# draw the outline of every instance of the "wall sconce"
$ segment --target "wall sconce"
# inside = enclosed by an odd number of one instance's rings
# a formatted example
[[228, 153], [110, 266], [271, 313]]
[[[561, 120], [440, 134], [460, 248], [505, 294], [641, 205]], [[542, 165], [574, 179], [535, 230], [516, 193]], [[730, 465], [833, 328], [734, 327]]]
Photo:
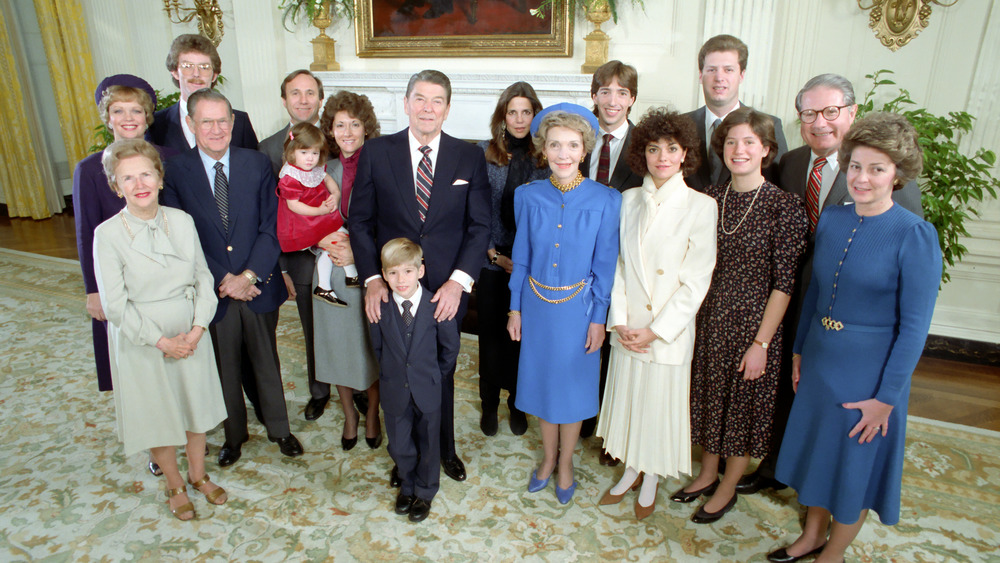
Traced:
[[224, 34], [224, 27], [222, 19], [223, 13], [216, 0], [193, 0], [194, 8], [183, 7], [180, 0], [163, 0], [164, 10], [172, 23], [187, 23], [197, 16], [198, 20], [197, 25], [199, 33], [210, 40], [215, 46], [219, 45]]

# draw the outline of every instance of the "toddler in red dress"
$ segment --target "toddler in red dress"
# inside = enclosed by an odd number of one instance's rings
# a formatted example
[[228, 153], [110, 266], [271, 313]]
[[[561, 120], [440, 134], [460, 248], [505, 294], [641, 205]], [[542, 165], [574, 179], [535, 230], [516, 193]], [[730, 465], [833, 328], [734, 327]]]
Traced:
[[[346, 307], [347, 303], [340, 299], [333, 290], [330, 281], [334, 264], [328, 252], [313, 248], [326, 236], [336, 231], [347, 232], [339, 210], [341, 194], [339, 186], [326, 172], [325, 164], [327, 152], [324, 138], [319, 128], [309, 123], [299, 123], [291, 128], [284, 145], [284, 164], [279, 173], [277, 192], [280, 199], [277, 220], [277, 233], [282, 252], [290, 252], [312, 249], [320, 256], [317, 262], [318, 284], [313, 293], [316, 298], [336, 306]], [[354, 265], [344, 266], [346, 279], [356, 279], [358, 274]]]

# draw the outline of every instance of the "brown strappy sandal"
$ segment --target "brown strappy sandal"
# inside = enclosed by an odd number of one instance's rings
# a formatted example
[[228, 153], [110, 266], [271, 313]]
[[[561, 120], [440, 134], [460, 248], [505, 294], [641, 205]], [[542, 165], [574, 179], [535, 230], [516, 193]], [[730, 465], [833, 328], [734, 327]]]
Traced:
[[188, 483], [197, 490], [202, 493], [211, 504], [218, 505], [222, 505], [228, 500], [228, 496], [219, 502], [216, 502], [219, 497], [226, 495], [226, 491], [221, 486], [217, 486], [217, 488], [209, 493], [205, 493], [200, 490], [200, 487], [210, 482], [210, 476], [206, 473], [202, 478], [197, 481], [193, 482], [189, 475]]
[[[168, 507], [176, 519], [183, 521], [193, 520], [196, 516], [193, 505], [190, 501], [176, 508], [169, 507], [169, 499], [180, 494], [186, 493], [186, 487], [184, 486], [174, 489], [167, 489], [166, 491]], [[182, 515], [190, 513], [191, 516], [187, 518], [183, 518]]]

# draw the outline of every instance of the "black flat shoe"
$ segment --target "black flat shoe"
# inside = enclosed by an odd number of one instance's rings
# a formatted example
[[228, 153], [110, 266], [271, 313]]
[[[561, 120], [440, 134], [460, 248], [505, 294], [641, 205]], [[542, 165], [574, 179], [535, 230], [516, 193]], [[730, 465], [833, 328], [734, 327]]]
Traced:
[[398, 472], [398, 466], [394, 465], [390, 473], [390, 479], [389, 483], [391, 488], [397, 488], [401, 486], [401, 479]]
[[162, 476], [163, 472], [160, 468], [154, 461], [150, 460], [148, 463], [148, 469], [150, 473], [154, 476]]
[[414, 499], [409, 511], [408, 519], [412, 522], [420, 522], [427, 518], [429, 514], [431, 503], [430, 501], [426, 501], [418, 497]]
[[819, 554], [824, 548], [826, 544], [824, 544], [806, 553], [799, 556], [792, 556], [787, 553], [787, 548], [781, 548], [767, 555], [767, 560], [776, 563], [791, 563], [810, 556]]
[[487, 436], [494, 436], [498, 430], [498, 415], [496, 406], [491, 408], [483, 405], [480, 423], [480, 430]]
[[349, 305], [337, 296], [333, 290], [324, 290], [320, 287], [316, 287], [313, 292], [313, 297], [336, 307], [346, 307]]
[[405, 515], [409, 513], [416, 497], [400, 493], [396, 499], [394, 507], [394, 513], [401, 515]]
[[509, 423], [511, 431], [514, 435], [519, 436], [523, 435], [526, 433], [528, 426], [528, 422], [525, 413], [515, 408], [511, 407], [510, 410], [510, 419]]
[[742, 476], [736, 487], [737, 493], [747, 495], [754, 494], [764, 489], [771, 489], [778, 491], [788, 487], [775, 479], [762, 476], [759, 473], [755, 472], [750, 474]]
[[452, 479], [460, 482], [465, 480], [467, 476], [464, 464], [460, 458], [456, 455], [455, 455], [449, 459], [443, 459], [441, 463], [446, 475]]
[[611, 467], [617, 466], [621, 461], [613, 457], [605, 451], [603, 449], [599, 455], [599, 463], [604, 466]]
[[692, 502], [702, 495], [711, 496], [717, 488], [720, 480], [716, 479], [717, 480], [708, 486], [696, 491], [687, 492], [683, 488], [674, 493], [670, 498], [672, 502], [688, 503]]
[[304, 452], [300, 442], [296, 439], [294, 435], [290, 434], [287, 437], [279, 438], [268, 436], [268, 439], [272, 442], [277, 443], [282, 454], [288, 457], [296, 457], [302, 455]]
[[304, 418], [309, 421], [315, 420], [322, 416], [330, 397], [329, 395], [323, 398], [311, 398], [306, 405], [304, 413]]
[[345, 286], [355, 288], [360, 287], [359, 277], [351, 277], [345, 276]]
[[375, 449], [379, 448], [382, 443], [383, 439], [383, 434], [380, 432], [377, 436], [373, 438], [365, 437], [366, 443], [370, 449]]
[[732, 509], [735, 505], [739, 495], [734, 492], [732, 497], [723, 508], [716, 512], [707, 512], [702, 505], [697, 512], [693, 515], [691, 519], [694, 523], [701, 524], [707, 524], [715, 522], [722, 518], [726, 513]]

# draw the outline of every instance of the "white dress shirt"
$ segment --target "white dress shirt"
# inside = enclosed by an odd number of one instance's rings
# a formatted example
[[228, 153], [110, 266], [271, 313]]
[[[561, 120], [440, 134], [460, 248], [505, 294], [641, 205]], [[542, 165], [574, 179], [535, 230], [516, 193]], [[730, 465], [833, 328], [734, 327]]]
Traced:
[[[832, 188], [832, 186], [839, 172], [838, 152], [836, 151], [825, 157], [827, 159], [825, 164], [821, 170], [821, 182], [818, 202], [819, 206], [819, 210], [821, 213], [826, 200]], [[809, 165], [807, 169], [807, 187], [808, 185], [808, 178], [811, 173], [815, 162], [819, 157], [810, 150], [810, 158]]]
[[589, 176], [592, 179], [596, 179], [599, 166], [600, 155], [603, 145], [603, 141], [604, 135], [610, 133], [612, 137], [610, 144], [609, 181], [613, 174], [617, 163], [622, 151], [623, 144], [628, 132], [628, 120], [625, 119], [620, 126], [613, 131], [608, 132], [601, 128], [597, 137], [597, 141], [591, 154]]
[[196, 139], [194, 133], [188, 126], [186, 119], [188, 115], [187, 105], [186, 101], [182, 100], [178, 102], [179, 110], [179, 117], [182, 129], [183, 132], [189, 147], [194, 148], [196, 145]]
[[199, 148], [198, 152], [206, 172], [208, 178], [208, 182], [214, 197], [215, 179], [216, 175], [215, 164], [220, 161], [223, 165], [223, 171], [228, 181], [231, 177], [229, 160], [230, 162], [230, 151], [228, 148], [225, 154], [217, 161]]
[[414, 294], [408, 298], [404, 298], [396, 292], [392, 292], [392, 296], [394, 301], [401, 316], [403, 315], [404, 310], [403, 305], [403, 301], [408, 300], [412, 303], [410, 310], [411, 314], [416, 317], [422, 294], [422, 285], [418, 283]]

